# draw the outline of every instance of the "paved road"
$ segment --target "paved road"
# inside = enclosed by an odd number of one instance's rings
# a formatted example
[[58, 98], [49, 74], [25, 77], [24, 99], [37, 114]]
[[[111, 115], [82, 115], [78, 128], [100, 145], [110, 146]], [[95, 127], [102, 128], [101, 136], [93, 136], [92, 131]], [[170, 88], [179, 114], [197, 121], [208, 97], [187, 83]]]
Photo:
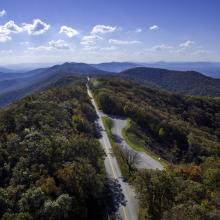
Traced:
[[110, 177], [118, 180], [121, 186], [123, 194], [124, 194], [126, 202], [126, 205], [119, 208], [119, 219], [128, 220], [137, 220], [138, 218], [138, 202], [136, 198], [135, 197], [135, 193], [131, 186], [129, 185], [125, 182], [123, 182], [121, 172], [119, 166], [115, 157], [113, 156], [112, 151], [111, 145], [106, 132], [103, 124], [101, 118], [104, 114], [98, 109], [93, 97], [88, 87], [87, 86], [88, 95], [90, 96], [92, 103], [95, 108], [98, 118], [97, 122], [99, 125], [101, 129], [101, 133], [102, 137], [101, 136], [100, 141], [101, 143], [104, 148], [106, 155], [107, 155], [104, 162], [106, 171], [108, 176]]
[[114, 122], [114, 126], [112, 130], [113, 135], [115, 136], [118, 142], [121, 146], [126, 147], [131, 150], [139, 154], [139, 163], [137, 164], [137, 168], [142, 169], [142, 168], [151, 169], [157, 169], [161, 170], [163, 169], [163, 165], [156, 160], [151, 157], [145, 153], [143, 152], [138, 152], [132, 149], [125, 141], [122, 134], [122, 130], [127, 124], [127, 119], [125, 118], [121, 118], [110, 116], [109, 116]]

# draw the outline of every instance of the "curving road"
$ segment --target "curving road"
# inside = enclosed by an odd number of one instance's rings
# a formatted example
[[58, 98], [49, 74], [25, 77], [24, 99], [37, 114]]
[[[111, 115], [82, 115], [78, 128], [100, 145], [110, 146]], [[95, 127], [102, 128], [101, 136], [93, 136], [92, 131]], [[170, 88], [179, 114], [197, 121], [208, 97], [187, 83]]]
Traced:
[[136, 151], [129, 146], [124, 139], [122, 133], [122, 129], [126, 127], [127, 123], [127, 119], [125, 118], [121, 118], [117, 117], [109, 116], [114, 122], [114, 127], [112, 128], [112, 132], [118, 141], [118, 143], [122, 146], [127, 148], [132, 151], [137, 153], [139, 156], [139, 163], [137, 164], [137, 168], [140, 169], [157, 169], [161, 170], [163, 169], [163, 165], [158, 161], [151, 157], [145, 153]]
[[112, 148], [103, 124], [101, 118], [101, 117], [105, 115], [99, 110], [95, 102], [91, 92], [87, 84], [87, 90], [92, 102], [98, 116], [97, 122], [101, 129], [101, 135], [100, 142], [102, 145], [104, 149], [107, 156], [106, 157], [104, 162], [106, 171], [108, 176], [111, 178], [117, 179], [118, 180], [120, 184], [122, 189], [122, 194], [123, 192], [126, 201], [126, 205], [119, 208], [118, 219], [129, 220], [137, 220], [138, 218], [138, 202], [135, 196], [135, 193], [132, 187], [122, 180], [122, 177], [120, 169], [116, 159], [113, 155], [112, 152]]
[[[98, 108], [91, 92], [87, 84], [87, 91], [89, 96], [98, 116], [97, 123], [101, 130], [101, 135], [100, 142], [104, 149], [107, 156], [106, 157], [104, 162], [107, 175], [111, 178], [117, 179], [120, 184], [126, 201], [126, 205], [119, 208], [118, 219], [129, 220], [138, 220], [138, 202], [134, 190], [130, 185], [123, 181], [122, 175], [117, 161], [115, 157], [112, 152], [112, 148], [106, 131], [101, 118], [106, 115], [101, 111]], [[138, 152], [131, 148], [125, 141], [122, 134], [122, 130], [127, 124], [127, 119], [123, 118], [115, 117], [107, 115], [114, 121], [114, 126], [112, 130], [113, 135], [118, 139], [118, 144], [123, 147], [127, 147], [129, 149], [138, 153], [139, 157], [139, 162], [136, 168], [142, 169], [146, 168], [147, 169], [157, 169], [162, 170], [163, 168], [162, 164], [157, 161], [148, 155], [142, 152]], [[89, 82], [89, 77], [88, 80]]]

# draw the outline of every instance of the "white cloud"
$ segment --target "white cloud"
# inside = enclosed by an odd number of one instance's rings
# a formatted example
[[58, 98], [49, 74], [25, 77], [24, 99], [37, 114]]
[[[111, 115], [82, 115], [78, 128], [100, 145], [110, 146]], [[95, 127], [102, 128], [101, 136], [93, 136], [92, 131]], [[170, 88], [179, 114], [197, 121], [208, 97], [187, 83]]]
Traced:
[[116, 25], [115, 27], [102, 25], [97, 25], [95, 26], [94, 26], [91, 32], [91, 34], [103, 33], [107, 33], [116, 31], [117, 29]]
[[12, 54], [14, 52], [11, 50], [1, 50], [0, 53], [3, 54]]
[[26, 31], [27, 31], [28, 34], [33, 35], [37, 35], [45, 33], [50, 27], [50, 26], [39, 19], [35, 19], [33, 22], [33, 24], [23, 24], [23, 26], [19, 26], [12, 20], [9, 21], [3, 25], [0, 26], [0, 41], [1, 43], [6, 42], [12, 39], [11, 34], [12, 33], [20, 33]]
[[195, 51], [191, 54], [194, 55], [200, 55], [209, 54], [209, 51], [207, 50], [200, 49]]
[[134, 31], [137, 33], [143, 32], [142, 31], [142, 29], [140, 28], [138, 28]]
[[43, 34], [51, 27], [49, 26], [51, 25], [47, 24], [39, 19], [35, 19], [32, 24], [28, 24], [24, 23], [23, 25], [23, 29], [30, 35], [38, 35]]
[[84, 36], [81, 41], [80, 44], [84, 45], [85, 46], [89, 46], [87, 45], [92, 46], [94, 45], [98, 42], [96, 41], [103, 40], [103, 38], [97, 35], [91, 35], [87, 36]]
[[54, 48], [47, 46], [40, 45], [42, 46], [34, 47], [29, 47], [28, 50], [35, 51], [50, 51]]
[[6, 23], [5, 24], [5, 25], [0, 26], [0, 35], [9, 35], [11, 33], [18, 33], [23, 31], [23, 29], [16, 24], [15, 23], [13, 20], [11, 20]]
[[59, 40], [55, 41], [53, 40], [48, 43], [50, 47], [51, 47], [58, 50], [71, 50], [72, 48], [66, 41], [62, 40]]
[[155, 30], [159, 29], [159, 26], [155, 25], [151, 26], [150, 25], [149, 30]]
[[30, 44], [30, 42], [26, 41], [24, 42], [20, 42], [20, 45], [25, 46], [26, 46]]
[[79, 35], [79, 32], [77, 30], [70, 27], [64, 26], [63, 25], [60, 29], [59, 33], [64, 33], [65, 34], [70, 38], [74, 37], [75, 36]]
[[169, 50], [173, 49], [173, 47], [168, 45], [162, 44], [160, 45], [156, 45], [149, 49], [147, 49], [147, 51], [156, 52], [158, 51]]
[[112, 47], [108, 47], [100, 48], [101, 51], [110, 51], [117, 50], [119, 48], [115, 46], [110, 46]]
[[111, 44], [118, 45], [127, 45], [138, 44], [142, 42], [134, 40], [132, 41], [128, 41], [113, 39], [109, 39], [109, 43]]
[[85, 45], [83, 48], [84, 51], [94, 51], [98, 50], [98, 47], [95, 46]]
[[60, 50], [72, 50], [72, 49], [71, 45], [66, 42], [67, 41], [61, 40], [56, 40], [58, 41], [51, 40], [53, 41], [48, 42], [48, 45], [41, 45], [37, 47], [29, 47], [28, 50], [35, 51], [45, 51]]
[[179, 46], [183, 48], [188, 48], [192, 46], [194, 43], [195, 45], [195, 42], [190, 40], [187, 40], [187, 41], [180, 44]]
[[6, 11], [5, 10], [1, 10], [0, 13], [0, 17], [2, 17], [6, 15]]
[[12, 33], [19, 33], [23, 31], [21, 27], [20, 28], [17, 24], [16, 25], [14, 21], [11, 20], [9, 21], [3, 25], [0, 26], [0, 42], [3, 43], [8, 41], [12, 39], [10, 35]]
[[12, 39], [11, 38], [11, 37], [7, 35], [4, 35], [0, 34], [0, 43], [4, 43]]
[[23, 31], [23, 29], [16, 24], [14, 24], [16, 23], [12, 20], [9, 21], [2, 27], [5, 28], [6, 32], [13, 33], [19, 33]]

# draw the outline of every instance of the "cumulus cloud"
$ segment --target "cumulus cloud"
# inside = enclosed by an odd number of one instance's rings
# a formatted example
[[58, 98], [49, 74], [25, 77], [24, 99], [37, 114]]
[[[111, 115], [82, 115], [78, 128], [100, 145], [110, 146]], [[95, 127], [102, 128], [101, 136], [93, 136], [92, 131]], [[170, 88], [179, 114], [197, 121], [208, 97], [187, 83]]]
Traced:
[[23, 30], [28, 31], [26, 32], [30, 35], [38, 35], [43, 34], [47, 31], [49, 30], [50, 26], [50, 25], [44, 22], [39, 19], [37, 19], [33, 20], [33, 23], [31, 24], [24, 23], [23, 26]]
[[54, 48], [47, 46], [41, 45], [37, 47], [29, 47], [28, 50], [35, 51], [50, 51]]
[[99, 48], [96, 46], [85, 45], [83, 48], [84, 51], [97, 51]]
[[66, 41], [62, 40], [59, 40], [55, 41], [53, 40], [48, 43], [50, 47], [51, 47], [58, 50], [71, 50], [72, 48]]
[[74, 37], [75, 36], [79, 35], [79, 32], [77, 30], [67, 26], [62, 26], [60, 29], [59, 33], [64, 33], [65, 34], [70, 38]]
[[26, 46], [30, 44], [30, 42], [26, 41], [24, 42], [20, 42], [20, 45], [25, 46]]
[[96, 41], [103, 40], [103, 38], [97, 35], [87, 35], [89, 36], [84, 36], [81, 41], [80, 44], [84, 45], [85, 46], [93, 46], [98, 42]]
[[7, 22], [3, 27], [4, 30], [5, 28], [5, 32], [12, 33], [19, 33], [23, 31], [23, 29], [16, 24], [15, 23], [13, 20], [11, 20]]
[[151, 26], [150, 25], [149, 30], [155, 30], [159, 29], [159, 26], [155, 25]]
[[11, 38], [11, 37], [7, 35], [4, 35], [0, 34], [0, 43], [4, 43], [12, 39]]
[[21, 27], [20, 27], [16, 24], [15, 23], [13, 20], [11, 20], [9, 21], [3, 25], [1, 26], [0, 27], [0, 35], [9, 35], [11, 33], [18, 33], [23, 31]]
[[194, 55], [202, 55], [209, 54], [209, 51], [207, 50], [200, 49], [195, 51], [191, 54]]
[[12, 20], [9, 21], [3, 25], [0, 26], [0, 42], [5, 42], [12, 39], [11, 34], [12, 33], [17, 33], [26, 32], [31, 35], [37, 35], [45, 33], [50, 27], [50, 26], [39, 19], [35, 19], [33, 22], [33, 24], [27, 24], [25, 23], [21, 26], [18, 25]]
[[113, 39], [109, 39], [109, 43], [111, 44], [120, 45], [127, 45], [138, 44], [142, 42], [134, 40], [130, 41], [121, 40]]
[[15, 22], [11, 20], [9, 21], [3, 25], [0, 26], [0, 42], [3, 43], [8, 41], [12, 39], [10, 35], [12, 33], [19, 33], [23, 31], [23, 29], [16, 24], [15, 23]]
[[37, 47], [29, 47], [28, 50], [35, 51], [46, 51], [61, 50], [72, 50], [72, 49], [71, 45], [66, 42], [67, 41], [61, 40], [55, 40], [57, 41], [52, 40], [50, 41], [49, 41], [47, 45], [41, 45]]
[[1, 50], [0, 53], [3, 54], [12, 54], [14, 52], [11, 50]]
[[1, 10], [0, 13], [0, 17], [2, 17], [6, 15], [6, 11], [5, 10]]
[[137, 33], [141, 33], [142, 31], [142, 29], [140, 28], [138, 28], [134, 31]]
[[113, 32], [117, 30], [117, 27], [116, 26], [112, 27], [112, 26], [101, 25], [98, 25], [94, 26], [91, 32], [91, 34], [106, 33]]
[[192, 46], [194, 43], [195, 45], [195, 42], [190, 40], [187, 40], [187, 41], [180, 44], [179, 46], [182, 48], [188, 48]]
[[110, 46], [112, 47], [104, 47], [99, 49], [102, 51], [110, 51], [117, 50], [119, 48], [115, 46]]
[[173, 47], [168, 45], [162, 44], [160, 45], [156, 45], [149, 49], [147, 50], [153, 52], [154, 52], [166, 50], [170, 50], [174, 48]]

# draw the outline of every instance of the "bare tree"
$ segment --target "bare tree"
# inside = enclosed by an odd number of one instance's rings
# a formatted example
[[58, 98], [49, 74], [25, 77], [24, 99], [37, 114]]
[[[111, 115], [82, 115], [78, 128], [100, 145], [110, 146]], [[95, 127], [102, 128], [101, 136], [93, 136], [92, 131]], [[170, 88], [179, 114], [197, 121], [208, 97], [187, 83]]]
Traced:
[[122, 146], [120, 150], [121, 154], [122, 157], [124, 161], [127, 165], [129, 170], [129, 175], [131, 175], [131, 172], [135, 170], [136, 166], [138, 165], [140, 161], [140, 157], [138, 153], [133, 150], [126, 147], [127, 146]]

